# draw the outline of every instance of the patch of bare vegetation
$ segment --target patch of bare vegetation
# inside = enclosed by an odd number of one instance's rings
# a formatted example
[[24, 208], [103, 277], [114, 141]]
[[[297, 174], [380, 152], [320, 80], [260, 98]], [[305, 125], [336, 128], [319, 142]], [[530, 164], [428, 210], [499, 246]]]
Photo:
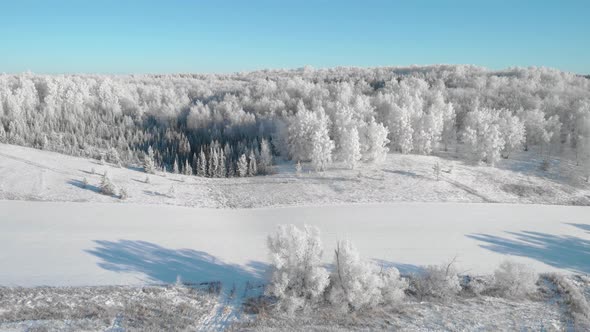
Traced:
[[123, 286], [93, 287], [47, 287], [25, 288], [0, 287], [0, 329], [10, 329], [32, 331], [56, 331], [103, 330], [108, 329], [124, 331], [176, 331], [196, 328], [199, 318], [209, 313], [215, 304], [215, 298], [203, 291], [183, 286], [176, 285], [170, 286], [127, 287]]

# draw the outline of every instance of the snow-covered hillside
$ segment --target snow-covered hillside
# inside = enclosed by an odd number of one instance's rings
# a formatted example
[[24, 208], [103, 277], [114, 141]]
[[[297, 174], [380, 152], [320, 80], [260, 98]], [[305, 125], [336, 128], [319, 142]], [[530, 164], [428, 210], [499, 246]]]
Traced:
[[[590, 205], [590, 185], [582, 179], [581, 167], [566, 159], [553, 159], [547, 172], [539, 169], [542, 159], [535, 152], [523, 152], [500, 162], [494, 167], [473, 165], [455, 158], [454, 154], [431, 156], [389, 154], [384, 164], [365, 166], [359, 170], [349, 170], [335, 165], [323, 173], [309, 172], [306, 164], [300, 175], [296, 174], [294, 164], [285, 162], [276, 166], [274, 175], [243, 178], [207, 178], [174, 174], [164, 174], [148, 175], [139, 168], [120, 168], [91, 159], [78, 158], [40, 150], [11, 145], [0, 144], [0, 199], [17, 200], [138, 203], [143, 204], [163, 204], [212, 208], [247, 208], [254, 207], [415, 201], [426, 202], [496, 202], [574, 205]], [[100, 195], [99, 190], [102, 175], [106, 170], [116, 187], [125, 189], [129, 196], [126, 200]], [[441, 169], [438, 182], [432, 167], [438, 163]]]

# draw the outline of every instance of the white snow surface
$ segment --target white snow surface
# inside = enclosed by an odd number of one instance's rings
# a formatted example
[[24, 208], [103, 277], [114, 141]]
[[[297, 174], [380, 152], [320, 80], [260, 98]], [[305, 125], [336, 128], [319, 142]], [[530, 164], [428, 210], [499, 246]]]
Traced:
[[278, 224], [315, 225], [321, 229], [325, 252], [323, 258], [329, 264], [336, 240], [347, 238], [353, 241], [363, 256], [385, 265], [394, 265], [406, 273], [416, 271], [420, 265], [438, 264], [450, 261], [455, 257], [458, 271], [472, 275], [490, 273], [506, 257], [524, 262], [539, 272], [557, 271], [590, 274], [590, 211], [589, 207], [460, 203], [396, 203], [338, 206], [247, 209], [204, 209], [168, 206], [96, 203], [0, 201], [0, 218], [2, 225], [0, 236], [0, 286], [131, 285], [174, 282], [179, 278], [185, 282], [221, 281], [227, 291], [235, 284], [263, 282], [267, 259], [266, 237]]
[[[148, 175], [140, 168], [120, 168], [91, 159], [79, 158], [45, 151], [0, 143], [0, 199], [20, 200], [133, 203], [215, 208], [245, 208], [362, 203], [409, 202], [489, 202], [576, 205], [590, 205], [590, 184], [582, 179], [583, 168], [570, 159], [552, 158], [548, 172], [539, 170], [542, 160], [536, 152], [523, 152], [500, 162], [496, 167], [471, 165], [452, 153], [436, 156], [389, 154], [385, 162], [379, 165], [362, 164], [357, 170], [345, 169], [338, 164], [333, 165], [324, 173], [313, 172], [310, 165], [304, 165], [303, 175], [297, 176], [292, 162], [279, 162], [273, 175], [242, 178], [206, 178], [173, 174]], [[129, 196], [125, 201], [98, 193], [102, 174], [106, 171], [116, 188], [124, 188]], [[432, 168], [438, 162], [442, 169], [440, 181], [436, 179]], [[85, 187], [84, 178], [89, 183]]]

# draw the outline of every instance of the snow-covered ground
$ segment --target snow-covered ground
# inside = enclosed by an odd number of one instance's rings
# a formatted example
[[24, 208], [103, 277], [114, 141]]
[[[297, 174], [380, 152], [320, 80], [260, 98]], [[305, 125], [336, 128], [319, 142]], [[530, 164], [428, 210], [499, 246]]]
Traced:
[[[111, 165], [101, 165], [98, 161], [0, 143], [0, 199], [17, 200], [65, 201], [88, 202], [124, 202], [146, 204], [162, 204], [214, 208], [243, 208], [280, 206], [325, 205], [358, 203], [409, 202], [493, 202], [577, 205], [590, 205], [590, 185], [582, 180], [582, 168], [569, 159], [553, 159], [548, 171], [540, 171], [541, 158], [535, 152], [523, 152], [501, 162], [495, 167], [473, 165], [455, 158], [453, 154], [433, 156], [390, 154], [383, 165], [364, 165], [358, 170], [349, 170], [334, 166], [323, 174], [308, 171], [306, 166], [302, 175], [296, 176], [292, 163], [279, 163], [275, 175], [246, 178], [214, 179], [170, 174], [147, 175], [140, 168], [118, 168]], [[106, 170], [116, 186], [125, 189], [130, 197], [124, 201], [99, 194], [98, 189], [102, 175]], [[433, 170], [433, 165], [438, 162], [442, 166], [441, 178], [437, 182]], [[84, 178], [88, 183], [87, 187], [83, 185]]]
[[324, 260], [329, 264], [334, 246], [338, 239], [348, 238], [356, 244], [363, 255], [384, 265], [394, 265], [409, 273], [419, 265], [438, 264], [456, 258], [458, 271], [471, 274], [489, 273], [507, 256], [525, 262], [539, 272], [558, 271], [590, 274], [590, 211], [588, 207], [491, 204], [429, 203], [403, 203], [318, 207], [269, 208], [261, 209], [201, 209], [167, 206], [91, 203], [0, 201], [0, 218], [2, 225], [0, 236], [0, 285], [10, 286], [63, 285], [111, 285], [157, 283], [173, 283], [179, 278], [186, 282], [221, 281], [227, 287], [235, 282], [261, 282], [267, 261], [266, 237], [279, 223], [310, 224], [320, 227], [325, 248]]
[[[172, 206], [100, 203], [0, 201], [0, 218], [2, 225], [0, 236], [0, 286], [57, 286], [170, 284], [179, 280], [188, 283], [221, 282], [221, 296], [209, 313], [199, 313], [199, 328], [206, 330], [221, 330], [245, 318], [239, 309], [244, 298], [260, 294], [264, 283], [267, 258], [265, 238], [278, 224], [288, 223], [317, 225], [321, 230], [325, 249], [324, 262], [329, 263], [336, 240], [346, 238], [353, 241], [363, 255], [384, 266], [396, 265], [403, 273], [417, 272], [422, 265], [443, 263], [455, 258], [458, 270], [465, 275], [489, 274], [504, 258], [524, 262], [539, 272], [590, 273], [590, 227], [588, 207], [468, 203], [394, 203], [339, 206], [244, 209], [209, 209]], [[449, 304], [411, 303], [401, 315], [387, 310], [376, 317], [359, 317], [349, 321], [333, 318], [346, 326], [363, 326], [367, 329], [387, 328], [388, 324], [411, 330], [420, 330], [419, 326], [435, 328], [470, 328], [474, 327], [532, 329], [567, 326], [560, 306], [552, 302], [510, 301], [499, 299], [473, 299]], [[0, 327], [21, 331], [39, 323], [63, 331], [63, 321], [7, 323]], [[33, 307], [58, 298], [48, 289], [28, 304]], [[305, 330], [311, 324], [333, 324], [311, 319], [311, 321], [289, 321], [294, 330]], [[485, 321], [462, 317], [491, 310], [497, 317]], [[76, 325], [97, 326], [97, 320], [77, 320]], [[114, 319], [119, 311], [115, 308], [105, 315]], [[113, 326], [117, 321], [107, 321], [105, 326]], [[277, 327], [275, 321], [265, 323]]]
[[[206, 330], [219, 330], [245, 317], [239, 309], [243, 298], [259, 295], [266, 280], [267, 257], [266, 236], [280, 224], [312, 224], [320, 228], [324, 245], [324, 262], [330, 265], [336, 240], [351, 239], [363, 256], [383, 266], [396, 266], [403, 274], [418, 272], [423, 265], [440, 264], [454, 260], [459, 273], [473, 275], [490, 274], [504, 259], [523, 262], [538, 272], [557, 272], [577, 275], [590, 273], [590, 209], [590, 201], [590, 186], [581, 180], [579, 166], [568, 160], [554, 159], [548, 172], [539, 170], [540, 160], [531, 153], [522, 153], [493, 167], [475, 166], [455, 159], [453, 155], [429, 156], [390, 154], [384, 164], [351, 171], [334, 166], [323, 174], [305, 171], [297, 176], [291, 163], [278, 164], [275, 175], [250, 178], [214, 179], [169, 174], [147, 175], [137, 168], [119, 168], [96, 161], [0, 143], [0, 286], [104, 286], [108, 289], [114, 285], [140, 286], [181, 282], [192, 284], [221, 282], [221, 295], [216, 303], [195, 304], [194, 308], [200, 312], [197, 327]], [[518, 302], [489, 299], [476, 299], [443, 305], [432, 303], [411, 303], [409, 313], [399, 315], [389, 312], [364, 327], [373, 330], [376, 322], [414, 330], [421, 328], [413, 323], [421, 316], [421, 326], [446, 329], [463, 328], [538, 329], [553, 324], [567, 326], [558, 305], [547, 302]], [[79, 321], [87, 329], [116, 326], [117, 308], [107, 301], [96, 305], [98, 312], [108, 311], [101, 320]], [[117, 187], [126, 189], [129, 195], [126, 201], [98, 193], [101, 175], [106, 170]], [[67, 291], [61, 288], [24, 290], [43, 303], [59, 298], [60, 292], [87, 295], [87, 287]], [[0, 321], [0, 330], [24, 330], [37, 326], [34, 320], [22, 323], [11, 319]], [[479, 311], [497, 314], [499, 319], [467, 321], [455, 318]], [[61, 331], [67, 322], [54, 318], [42, 323]], [[437, 182], [431, 167], [438, 162], [442, 167], [442, 178]], [[116, 293], [135, 292], [134, 288], [123, 288]], [[276, 329], [273, 321], [263, 329]], [[21, 294], [11, 288], [4, 293]], [[0, 313], [12, 313], [0, 307]], [[309, 324], [320, 323], [310, 318]]]

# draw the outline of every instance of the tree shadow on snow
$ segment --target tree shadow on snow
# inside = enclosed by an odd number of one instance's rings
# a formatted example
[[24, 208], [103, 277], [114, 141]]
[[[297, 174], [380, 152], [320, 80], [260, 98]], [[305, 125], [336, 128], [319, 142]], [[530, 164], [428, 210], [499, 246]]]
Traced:
[[424, 178], [424, 176], [417, 174], [413, 172], [400, 170], [395, 170], [383, 169], [383, 173], [384, 172], [401, 175], [406, 176], [413, 178]]
[[75, 186], [79, 188], [92, 191], [98, 193], [102, 192], [101, 191], [99, 187], [94, 185], [84, 183], [83, 181], [73, 179], [67, 182], [67, 183], [71, 185]]
[[521, 232], [506, 232], [514, 238], [507, 238], [493, 235], [483, 234], [475, 234], [467, 235], [467, 237], [486, 243], [479, 246], [480, 247], [503, 254], [525, 257], [531, 258], [557, 268], [561, 268], [580, 273], [590, 273], [590, 240], [571, 236], [562, 236], [530, 231], [523, 231]]
[[190, 249], [169, 249], [150, 242], [126, 240], [112, 241], [96, 240], [97, 247], [86, 252], [101, 259], [98, 266], [106, 270], [117, 272], [141, 273], [147, 276], [150, 282], [159, 283], [175, 283], [179, 278], [183, 282], [193, 283], [212, 282], [220, 282], [224, 287], [229, 287], [233, 284], [246, 282], [253, 283], [262, 283], [265, 279], [266, 264], [254, 261], [244, 266], [225, 263], [207, 253]]
[[420, 274], [424, 271], [424, 267], [419, 266], [415, 265], [395, 262], [387, 261], [379, 259], [373, 259], [373, 262], [378, 266], [386, 270], [387, 268], [395, 267], [399, 271], [401, 275], [405, 275], [405, 276], [409, 275]]
[[[590, 232], [590, 224], [581, 224], [573, 223], [569, 223], [567, 224], [578, 228], [579, 228], [588, 232]], [[589, 263], [590, 265], [590, 262]]]

